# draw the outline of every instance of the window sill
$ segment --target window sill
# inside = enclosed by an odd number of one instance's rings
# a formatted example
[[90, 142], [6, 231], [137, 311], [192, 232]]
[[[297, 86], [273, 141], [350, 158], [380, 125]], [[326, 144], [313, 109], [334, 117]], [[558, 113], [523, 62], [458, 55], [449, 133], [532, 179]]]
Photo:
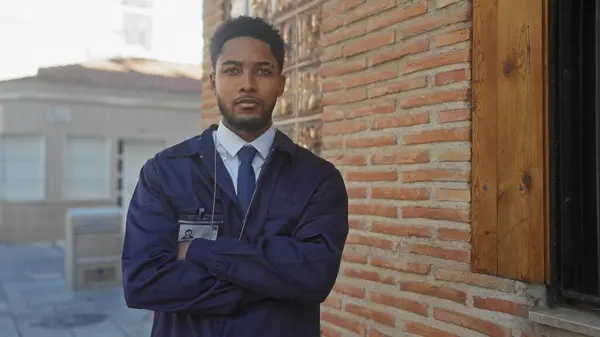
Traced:
[[558, 307], [556, 308], [542, 309], [531, 311], [529, 314], [529, 320], [535, 323], [552, 328], [580, 334], [586, 336], [600, 337], [600, 314], [589, 311]]

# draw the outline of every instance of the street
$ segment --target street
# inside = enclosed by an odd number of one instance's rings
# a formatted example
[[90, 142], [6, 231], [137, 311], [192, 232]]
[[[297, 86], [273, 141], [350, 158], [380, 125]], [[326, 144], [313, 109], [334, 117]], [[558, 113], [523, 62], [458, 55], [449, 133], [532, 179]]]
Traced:
[[67, 288], [64, 276], [64, 252], [60, 244], [48, 243], [26, 245], [0, 245], [0, 337], [150, 337], [151, 322], [149, 312], [141, 310], [134, 310], [126, 307], [120, 287], [104, 290], [84, 292], [73, 292]]

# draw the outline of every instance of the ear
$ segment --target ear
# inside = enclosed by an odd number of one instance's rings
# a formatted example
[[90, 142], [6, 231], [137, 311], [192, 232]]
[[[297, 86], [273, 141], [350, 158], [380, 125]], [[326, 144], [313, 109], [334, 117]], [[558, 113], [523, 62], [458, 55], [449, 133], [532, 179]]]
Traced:
[[278, 95], [278, 97], [280, 97], [282, 96], [284, 92], [287, 79], [285, 75], [283, 74], [281, 74], [280, 77], [280, 89]]
[[216, 77], [215, 72], [211, 72], [209, 75], [209, 79], [210, 89], [211, 91], [216, 92]]

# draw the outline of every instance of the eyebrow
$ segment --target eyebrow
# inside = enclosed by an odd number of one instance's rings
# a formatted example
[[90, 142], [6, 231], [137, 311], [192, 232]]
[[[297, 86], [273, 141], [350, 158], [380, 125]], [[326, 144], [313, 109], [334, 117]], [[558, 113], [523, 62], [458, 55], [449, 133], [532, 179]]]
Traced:
[[[226, 60], [221, 63], [222, 66], [234, 65], [232, 66], [239, 66], [243, 65], [243, 62], [239, 61], [231, 60]], [[275, 68], [275, 66], [272, 62], [268, 61], [261, 61], [255, 63], [255, 66], [261, 67], [265, 67]]]

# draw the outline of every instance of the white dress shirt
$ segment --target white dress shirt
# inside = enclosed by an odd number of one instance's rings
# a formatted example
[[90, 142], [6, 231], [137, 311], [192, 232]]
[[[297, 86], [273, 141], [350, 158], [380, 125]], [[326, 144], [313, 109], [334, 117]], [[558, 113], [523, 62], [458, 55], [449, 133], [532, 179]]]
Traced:
[[237, 195], [237, 180], [239, 167], [241, 163], [237, 154], [241, 148], [247, 145], [253, 146], [258, 151], [252, 162], [255, 174], [257, 180], [274, 141], [276, 130], [275, 126], [272, 126], [258, 138], [249, 143], [244, 140], [220, 122], [217, 131], [213, 133], [213, 137], [216, 148], [230, 176]]

